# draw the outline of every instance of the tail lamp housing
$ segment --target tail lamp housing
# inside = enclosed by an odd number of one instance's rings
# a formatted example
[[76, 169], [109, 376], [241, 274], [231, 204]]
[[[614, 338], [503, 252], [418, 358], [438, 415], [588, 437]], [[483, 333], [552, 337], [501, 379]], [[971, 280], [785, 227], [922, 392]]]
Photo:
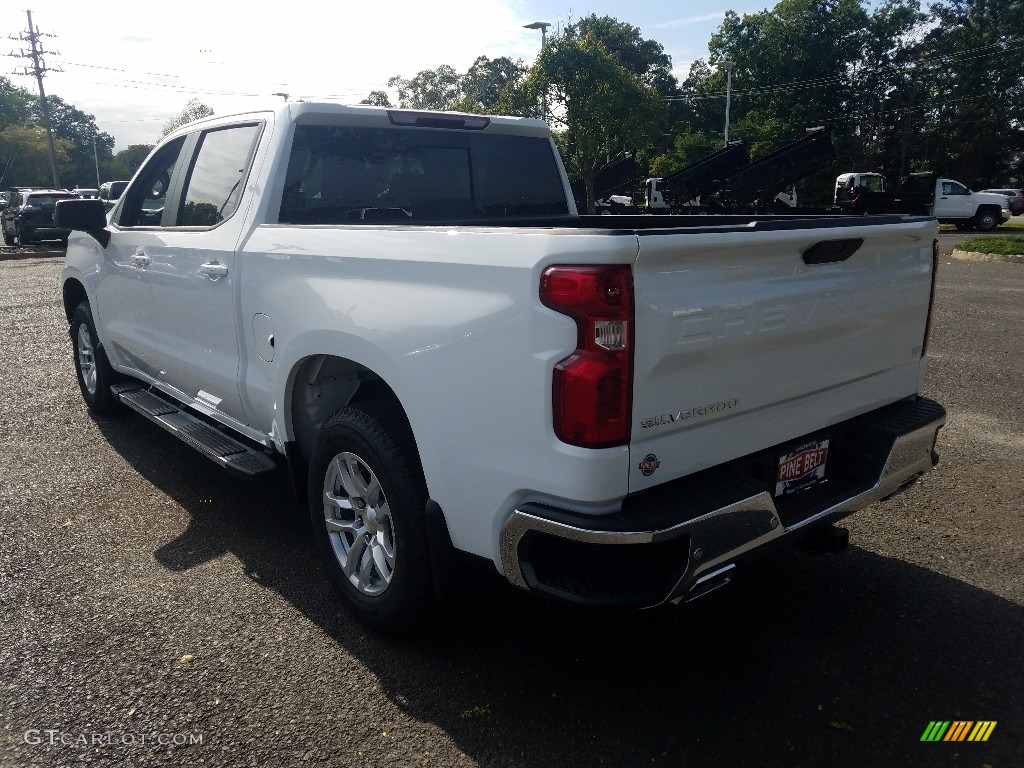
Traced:
[[554, 367], [552, 389], [553, 425], [556, 436], [565, 443], [588, 448], [604, 448], [628, 444], [630, 434], [633, 369], [633, 289], [631, 268], [627, 265], [557, 265], [543, 271], [540, 287], [540, 299], [544, 305], [573, 319], [577, 329], [576, 349]]

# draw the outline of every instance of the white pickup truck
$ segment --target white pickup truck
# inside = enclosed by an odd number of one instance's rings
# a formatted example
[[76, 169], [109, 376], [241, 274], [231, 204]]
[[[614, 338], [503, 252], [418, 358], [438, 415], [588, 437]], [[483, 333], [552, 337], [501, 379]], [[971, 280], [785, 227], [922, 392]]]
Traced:
[[1011, 214], [1006, 196], [994, 193], [974, 192], [959, 181], [938, 177], [930, 173], [916, 173], [904, 178], [902, 191], [887, 191], [884, 176], [876, 173], [845, 173], [836, 177], [835, 202], [840, 209], [856, 212], [921, 214], [935, 217], [941, 223], [954, 224], [958, 229], [991, 231], [1009, 219]]
[[837, 551], [845, 541], [835, 521], [912, 483], [938, 461], [933, 444], [946, 415], [940, 405], [921, 396], [937, 253], [935, 220], [909, 217], [578, 216], [551, 134], [539, 120], [288, 102], [273, 110], [205, 119], [178, 129], [155, 148], [108, 216], [99, 200], [61, 202], [58, 221], [73, 229], [61, 281], [78, 379], [86, 404], [96, 413], [126, 404], [236, 474], [257, 476], [283, 465], [305, 499], [327, 571], [348, 608], [375, 628], [398, 628], [419, 619], [473, 562], [495, 569], [517, 587], [571, 603], [638, 607], [689, 600], [729, 581], [750, 557], [784, 541]]

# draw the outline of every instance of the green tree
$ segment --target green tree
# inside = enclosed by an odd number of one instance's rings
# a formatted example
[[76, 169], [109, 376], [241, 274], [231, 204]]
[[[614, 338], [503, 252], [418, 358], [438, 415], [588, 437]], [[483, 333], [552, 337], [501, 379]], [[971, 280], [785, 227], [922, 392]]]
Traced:
[[450, 65], [442, 65], [434, 69], [422, 70], [411, 79], [394, 76], [388, 80], [388, 87], [398, 90], [399, 104], [402, 108], [449, 111], [456, 110], [463, 100], [463, 76], [458, 74]]
[[180, 114], [165, 123], [160, 138], [166, 136], [178, 128], [191, 122], [202, 118], [211, 116], [215, 113], [212, 108], [197, 99], [193, 98], [187, 102], [186, 106]]
[[508, 87], [513, 87], [522, 80], [527, 70], [521, 61], [513, 61], [507, 57], [489, 58], [481, 55], [473, 63], [462, 80], [463, 98], [463, 107], [468, 111], [490, 112], [496, 108], [502, 95]]
[[914, 76], [915, 52], [921, 37], [919, 30], [927, 19], [916, 0], [888, 0], [875, 8], [868, 20], [861, 59], [850, 73], [856, 86], [851, 112], [852, 132], [838, 137], [838, 153], [848, 164], [849, 170], [871, 170], [881, 172], [894, 180], [900, 176], [899, 167], [901, 128], [905, 123], [904, 112], [907, 107], [920, 101]]
[[26, 89], [15, 85], [6, 77], [0, 75], [0, 131], [12, 125], [24, 125], [33, 123], [34, 110], [38, 100]]
[[586, 210], [594, 213], [594, 178], [602, 168], [629, 153], [650, 145], [660, 129], [664, 115], [664, 106], [657, 91], [643, 82], [639, 76], [623, 67], [595, 35], [562, 34], [551, 36], [523, 83], [517, 88], [509, 89], [499, 105], [520, 114], [537, 114], [539, 108], [546, 109], [545, 118], [562, 136], [563, 155], [571, 169], [582, 178], [586, 191]]
[[664, 97], [678, 96], [678, 83], [672, 72], [672, 60], [658, 41], [643, 38], [640, 29], [627, 23], [608, 16], [599, 17], [594, 13], [568, 26], [566, 30], [566, 36], [579, 39], [589, 36], [598, 41], [620, 66], [636, 75], [642, 83], [656, 90]]
[[373, 90], [366, 98], [359, 102], [361, 104], [385, 107], [392, 107], [389, 96], [385, 91], [377, 90]]
[[[48, 146], [45, 131], [38, 126], [24, 125], [12, 125], [0, 131], [0, 173], [4, 174], [4, 186], [52, 186], [50, 171]], [[54, 138], [54, 144], [58, 167], [67, 167], [71, 142], [61, 138]]]
[[[733, 60], [730, 137], [748, 141], [752, 159], [767, 153], [784, 141], [802, 136], [807, 128], [832, 124], [839, 144], [856, 134], [857, 126], [850, 118], [858, 104], [853, 74], [862, 59], [869, 18], [860, 0], [780, 0], [773, 9], [741, 16], [730, 10], [709, 43], [710, 61]], [[693, 125], [697, 130], [723, 136], [727, 73], [704, 62], [697, 62], [683, 88], [693, 102]], [[802, 202], [827, 203], [836, 169], [830, 168], [802, 183]]]
[[[93, 115], [88, 114], [68, 103], [58, 96], [48, 96], [47, 100], [54, 137], [67, 141], [67, 161], [58, 161], [61, 182], [70, 188], [75, 186], [94, 187], [96, 183], [96, 170], [97, 162], [105, 165], [111, 163], [114, 139], [111, 135], [98, 129]], [[36, 124], [42, 125], [41, 116], [37, 116]]]
[[[503, 93], [510, 87], [520, 82], [527, 71], [522, 63], [505, 57], [493, 59], [480, 55], [465, 74], [460, 74], [450, 65], [442, 65], [434, 69], [421, 70], [410, 80], [397, 75], [388, 79], [388, 87], [398, 90], [399, 106], [403, 108], [486, 113], [494, 111]], [[383, 98], [387, 100], [387, 95], [381, 92], [373, 92]]]
[[119, 178], [123, 180], [129, 178], [139, 167], [153, 149], [155, 145], [145, 144], [130, 145], [116, 154], [113, 159], [126, 170]]
[[945, 0], [933, 4], [931, 29], [919, 47], [913, 73], [916, 101], [904, 109], [908, 116], [901, 124], [900, 146], [909, 169], [926, 169], [957, 178], [975, 187], [998, 184], [1023, 172], [1021, 157], [1024, 153], [1024, 75], [1018, 63], [1024, 34], [1024, 5], [1018, 0]]

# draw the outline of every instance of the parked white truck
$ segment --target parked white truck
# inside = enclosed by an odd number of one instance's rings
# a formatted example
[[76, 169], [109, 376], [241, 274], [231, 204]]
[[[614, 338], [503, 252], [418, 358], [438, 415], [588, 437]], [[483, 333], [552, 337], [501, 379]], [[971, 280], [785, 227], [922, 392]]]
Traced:
[[639, 607], [691, 599], [729, 581], [748, 558], [786, 541], [834, 551], [846, 542], [835, 521], [906, 487], [933, 467], [943, 408], [921, 395], [937, 253], [935, 220], [909, 217], [578, 216], [550, 132], [537, 120], [287, 102], [274, 110], [204, 119], [174, 131], [152, 152], [108, 216], [97, 199], [61, 202], [57, 219], [73, 230], [61, 279], [78, 381], [88, 408], [101, 413], [125, 403], [231, 471], [253, 477], [285, 465], [307, 505], [326, 569], [348, 609], [376, 628], [399, 628], [422, 617], [438, 595], [457, 584], [465, 561], [482, 562], [516, 586], [572, 603]]
[[983, 231], [992, 230], [1011, 217], [1007, 196], [993, 193], [974, 192], [965, 185], [955, 180], [937, 177], [930, 173], [912, 174], [906, 178], [900, 191], [888, 191], [883, 175], [876, 173], [844, 173], [836, 178], [835, 203], [842, 210], [866, 213], [902, 213], [934, 216], [941, 223], [950, 223], [963, 230], [977, 229]]

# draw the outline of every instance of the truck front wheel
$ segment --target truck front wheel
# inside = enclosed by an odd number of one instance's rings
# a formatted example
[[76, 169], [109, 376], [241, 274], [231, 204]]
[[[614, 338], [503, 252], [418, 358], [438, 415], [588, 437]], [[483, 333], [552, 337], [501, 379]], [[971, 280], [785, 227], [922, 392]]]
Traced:
[[311, 462], [309, 481], [310, 517], [322, 560], [334, 587], [351, 613], [359, 620], [378, 630], [395, 631], [409, 628], [425, 615], [432, 602], [431, 575], [424, 512], [427, 499], [426, 486], [413, 436], [396, 403], [373, 400], [340, 409], [321, 428]]
[[996, 213], [990, 210], [983, 210], [978, 212], [975, 218], [975, 225], [978, 230], [983, 231], [990, 231], [995, 229], [1000, 223], [1000, 216]]
[[71, 319], [70, 332], [73, 349], [73, 354], [78, 383], [87, 406], [94, 414], [106, 414], [115, 410], [119, 404], [110, 391], [110, 385], [115, 383], [117, 376], [110, 364], [98, 338], [88, 302], [82, 302], [76, 309]]

